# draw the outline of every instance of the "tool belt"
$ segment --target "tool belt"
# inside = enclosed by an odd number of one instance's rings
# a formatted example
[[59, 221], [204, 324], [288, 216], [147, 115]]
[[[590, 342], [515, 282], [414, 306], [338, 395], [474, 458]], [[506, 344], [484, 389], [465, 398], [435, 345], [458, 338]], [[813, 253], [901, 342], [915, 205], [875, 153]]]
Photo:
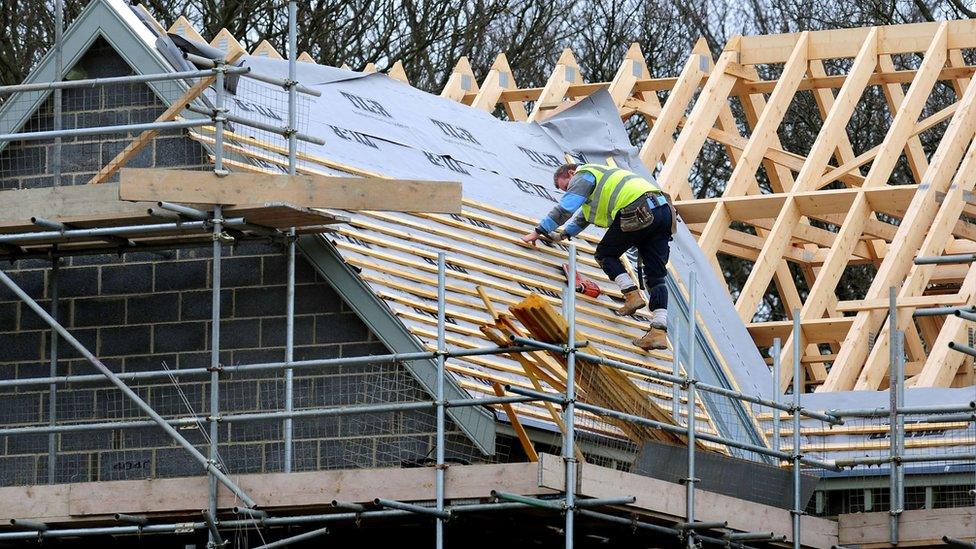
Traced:
[[649, 192], [619, 210], [621, 231], [626, 232], [632, 232], [644, 229], [652, 224], [654, 220], [653, 209], [660, 206], [667, 205], [671, 210], [672, 215], [671, 234], [676, 234], [676, 227], [677, 215], [670, 198], [666, 193], [659, 193]]

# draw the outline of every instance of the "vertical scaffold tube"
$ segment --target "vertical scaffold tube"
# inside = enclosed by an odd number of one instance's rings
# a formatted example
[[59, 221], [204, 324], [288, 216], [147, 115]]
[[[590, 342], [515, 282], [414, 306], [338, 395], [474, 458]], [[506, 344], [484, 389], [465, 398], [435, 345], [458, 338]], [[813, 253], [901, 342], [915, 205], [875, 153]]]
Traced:
[[214, 127], [215, 131], [214, 150], [214, 173], [220, 176], [226, 174], [223, 165], [224, 149], [223, 145], [225, 121], [226, 120], [224, 103], [225, 71], [226, 66], [222, 59], [216, 62], [215, 71], [215, 82], [214, 86], [215, 92]]
[[[435, 474], [436, 510], [443, 513], [445, 505], [445, 428], [445, 404], [444, 397], [445, 375], [445, 359], [446, 345], [445, 341], [446, 319], [446, 258], [444, 252], [439, 252], [437, 259], [437, 307], [437, 359], [436, 402], [436, 469]], [[436, 549], [444, 549], [444, 520], [439, 515], [436, 519]]]
[[[54, 44], [55, 76], [56, 82], [62, 81], [64, 75], [63, 56], [63, 0], [55, 0], [55, 37]], [[62, 131], [63, 91], [59, 86], [52, 91], [52, 123], [52, 131]], [[62, 154], [62, 137], [55, 136], [52, 153], [52, 165], [53, 185], [56, 187], [61, 185], [62, 164], [61, 160]]]
[[[800, 492], [801, 438], [801, 394], [804, 389], [801, 374], [801, 345], [793, 344], [793, 404], [792, 417], [793, 421], [792, 452], [793, 497], [792, 524], [793, 549], [801, 549], [801, 520], [802, 512]], [[801, 342], [800, 309], [793, 309], [793, 342]]]
[[897, 315], [897, 289], [893, 285], [889, 290], [889, 405], [889, 454], [891, 459], [889, 463], [889, 542], [893, 545], [897, 545], [899, 537], [899, 518], [897, 512], [896, 492], [897, 488], [897, 419], [898, 415], [897, 388], [898, 381], [897, 370], [897, 359], [898, 347], [896, 323]]
[[[686, 394], [687, 402], [687, 441], [688, 445], [686, 491], [686, 521], [690, 524], [695, 523], [695, 492], [696, 474], [695, 470], [696, 444], [696, 407], [695, 352], [695, 341], [697, 330], [697, 279], [695, 271], [691, 271], [688, 278], [689, 292], [689, 319], [687, 329], [687, 341], [685, 345], [687, 352], [686, 374], [687, 384]], [[687, 533], [686, 542], [689, 549], [695, 548], [695, 531], [691, 528]]]
[[[901, 459], [904, 455], [905, 419], [904, 414], [899, 413], [896, 418], [896, 474], [896, 486], [893, 502], [897, 503], [896, 507], [899, 521], [904, 509], [904, 467]], [[897, 350], [896, 373], [898, 383], [896, 408], [900, 409], [904, 406], [905, 376], [904, 368], [905, 364], [904, 340], [905, 334], [903, 330], [897, 330]]]
[[[296, 252], [295, 231], [293, 227], [289, 230], [287, 247], [286, 324], [285, 363], [291, 364], [294, 359], [294, 317], [295, 295], [295, 268]], [[285, 419], [283, 424], [284, 432], [284, 459], [283, 470], [287, 473], [292, 471], [293, 463], [293, 420], [290, 416]], [[293, 368], [289, 367], [285, 371], [285, 411], [289, 413], [293, 411], [294, 405], [293, 388], [294, 384], [293, 373]]]
[[567, 281], [568, 286], [567, 299], [567, 318], [568, 328], [566, 365], [567, 369], [565, 417], [564, 422], [566, 427], [563, 443], [563, 456], [565, 463], [565, 504], [566, 508], [565, 523], [565, 549], [573, 549], [574, 543], [576, 474], [577, 466], [575, 455], [575, 402], [576, 398], [575, 385], [576, 332], [575, 321], [576, 312], [575, 301], [575, 284], [577, 268], [577, 251], [575, 243], [569, 243], [569, 249]]
[[[680, 354], [681, 356], [680, 333], [672, 333], [671, 340], [673, 344], [672, 359], [672, 375], [676, 378], [681, 378]], [[672, 382], [672, 417], [675, 425], [681, 425], [680, 402], [681, 385], [677, 382]]]
[[[773, 343], [773, 360], [772, 377], [773, 399], [774, 403], [779, 404], [780, 400], [781, 350], [781, 342], [780, 338], [774, 338]], [[772, 447], [774, 451], [780, 451], [780, 434], [781, 410], [777, 408], [772, 408], [772, 415], [773, 422]]]
[[[218, 470], [218, 419], [220, 410], [219, 405], [220, 355], [221, 279], [221, 255], [222, 251], [220, 237], [222, 229], [222, 210], [220, 205], [214, 207], [213, 217], [212, 270], [212, 292], [211, 329], [210, 390], [209, 458], [211, 465], [211, 472]], [[209, 477], [209, 503], [208, 508], [211, 515], [216, 521], [217, 511], [217, 477], [212, 473]], [[211, 535], [211, 544], [215, 542]]]
[[288, 81], [288, 124], [289, 128], [288, 141], [288, 174], [296, 175], [297, 165], [297, 120], [296, 107], [297, 91], [296, 87], [297, 77], [297, 9], [295, 0], [289, 0], [288, 5]]
[[[290, 132], [288, 136], [288, 173], [294, 176], [297, 172], [296, 102], [297, 62], [297, 8], [295, 0], [288, 0], [288, 69], [289, 73], [288, 98], [288, 123]], [[294, 308], [295, 288], [294, 284], [295, 260], [295, 231], [293, 227], [289, 232], [288, 244], [286, 322], [286, 362], [291, 363], [293, 359], [294, 341]], [[293, 453], [293, 419], [290, 417], [284, 420], [284, 472], [288, 473], [292, 471]], [[288, 368], [285, 372], [285, 410], [291, 413], [294, 405], [293, 395], [294, 387], [293, 368]]]

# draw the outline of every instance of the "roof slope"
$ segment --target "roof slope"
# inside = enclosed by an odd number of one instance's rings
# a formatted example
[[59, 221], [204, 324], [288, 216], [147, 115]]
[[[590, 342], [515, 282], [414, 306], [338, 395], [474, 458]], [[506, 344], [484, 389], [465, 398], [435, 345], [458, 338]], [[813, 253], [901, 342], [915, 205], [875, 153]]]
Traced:
[[[567, 246], [544, 244], [533, 250], [523, 247], [519, 240], [552, 206], [560, 194], [551, 187], [551, 173], [567, 152], [579, 159], [602, 161], [611, 157], [620, 165], [643, 171], [608, 94], [599, 92], [541, 124], [500, 121], [487, 113], [423, 92], [381, 74], [365, 75], [318, 65], [300, 64], [297, 79], [324, 94], [311, 102], [301, 131], [327, 139], [326, 146], [305, 145], [299, 171], [458, 180], [463, 183], [465, 200], [462, 215], [419, 215], [373, 212], [349, 212], [352, 222], [330, 237], [337, 251], [350, 263], [418, 340], [429, 346], [435, 335], [436, 305], [434, 292], [437, 251], [448, 251], [448, 342], [463, 347], [491, 345], [478, 328], [490, 320], [476, 287], [484, 288], [496, 308], [502, 309], [534, 291], [560, 307], [565, 280], [560, 267], [566, 261]], [[683, 280], [690, 268], [699, 272], [701, 335], [696, 343], [696, 355], [707, 382], [761, 394], [769, 390], [767, 370], [741, 323], [736, 320], [725, 290], [708, 268], [684, 227], [673, 249], [671, 292], [675, 301], [672, 334], [687, 315], [687, 292]], [[671, 353], [643, 353], [628, 342], [646, 326], [647, 318], [620, 318], [612, 313], [622, 296], [608, 284], [591, 254], [601, 232], [594, 228], [586, 231], [579, 245], [580, 272], [603, 283], [605, 294], [597, 299], [579, 296], [577, 314], [580, 327], [611, 358], [671, 373]], [[492, 393], [490, 381], [529, 386], [518, 362], [505, 357], [483, 356], [449, 361], [464, 388], [476, 393]], [[275, 144], [269, 137], [240, 126], [229, 140], [235, 151], [255, 163], [241, 169], [284, 170], [283, 142]], [[760, 443], [764, 440], [748, 409], [736, 403], [706, 400], [704, 414], [711, 415], [712, 428], [729, 436]], [[267, 90], [241, 85], [230, 103], [232, 113], [279, 125], [284, 117], [266, 97]], [[282, 61], [248, 57], [244, 61], [257, 72], [281, 76], [288, 66]], [[644, 390], [668, 409], [672, 388], [641, 379]], [[519, 407], [527, 417], [543, 420], [548, 414], [534, 404]], [[205, 129], [196, 135], [207, 143], [213, 138]]]

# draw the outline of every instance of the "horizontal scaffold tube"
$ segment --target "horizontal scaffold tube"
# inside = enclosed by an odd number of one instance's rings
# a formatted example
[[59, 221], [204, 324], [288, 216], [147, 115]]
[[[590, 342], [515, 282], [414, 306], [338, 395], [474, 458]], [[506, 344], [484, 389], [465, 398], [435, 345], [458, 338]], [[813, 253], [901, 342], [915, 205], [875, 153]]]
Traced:
[[[607, 416], [667, 431], [679, 435], [685, 435], [687, 431], [686, 427], [681, 427], [602, 407], [584, 403], [577, 402], [575, 407], [602, 416]], [[697, 438], [711, 442], [785, 460], [793, 460], [793, 455], [789, 453], [775, 450], [760, 446], [741, 442], [710, 434], [696, 431]], [[505, 386], [506, 391], [522, 395], [529, 396], [559, 404], [565, 404], [565, 398], [560, 393], [545, 393], [512, 386]], [[824, 469], [835, 471], [841, 470], [832, 462], [801, 456], [800, 460], [805, 464]]]
[[[249, 78], [281, 87], [285, 89], [291, 86], [288, 81], [274, 77], [249, 71], [240, 74], [244, 74]], [[188, 53], [184, 56], [196, 65], [213, 68], [217, 66], [214, 60]], [[318, 97], [322, 95], [321, 91], [305, 86], [295, 81], [295, 90], [301, 93]], [[224, 70], [230, 74], [236, 73], [236, 67], [227, 66]]]
[[[319, 359], [302, 361], [261, 363], [242, 365], [230, 365], [222, 367], [222, 373], [238, 373], [292, 368], [297, 369], [319, 367], [371, 365], [413, 361], [431, 360], [437, 356], [437, 352], [416, 352], [341, 358]], [[104, 381], [104, 376], [95, 374], [75, 375], [0, 380], [0, 387], [21, 387], [33, 385], [43, 385], [93, 382]], [[176, 378], [196, 376], [210, 376], [209, 368], [173, 369], [138, 372], [125, 372], [116, 374], [119, 379], [128, 381]], [[450, 349], [444, 354], [448, 357], [460, 357], [525, 352], [539, 352], [539, 348], [527, 346], [511, 346], [468, 349], [460, 348]]]
[[[576, 352], [577, 358], [591, 362], [649, 377], [662, 381], [684, 385], [690, 382], [688, 378], [665, 373], [581, 352]], [[792, 412], [793, 406], [758, 397], [729, 389], [701, 382], [695, 382], [696, 388], [703, 391], [724, 396], [743, 401], [785, 411]], [[543, 343], [513, 335], [512, 341], [524, 345], [535, 346], [548, 351], [560, 353], [565, 351], [563, 347], [555, 344]], [[842, 424], [843, 420], [831, 414], [801, 409], [801, 415], [835, 424]]]
[[[337, 416], [428, 409], [436, 409], [436, 403], [432, 401], [412, 401], [395, 403], [343, 406], [294, 410], [290, 412], [278, 411], [223, 415], [216, 418], [218, 422], [226, 423], [256, 421], [291, 418], [295, 419], [330, 416]], [[87, 431], [140, 428], [156, 426], [157, 422], [153, 420], [134, 420], [109, 422], [17, 427], [0, 429], [0, 436], [9, 436]], [[449, 408], [531, 402], [539, 399], [533, 396], [515, 396], [475, 398], [451, 400], [446, 401], [445, 406]], [[198, 416], [165, 420], [170, 426], [179, 427], [203, 424], [211, 420], [211, 416]]]
[[958, 454], [939, 454], [917, 455], [900, 456], [896, 458], [892, 458], [892, 456], [869, 456], [834, 460], [837, 465], [843, 467], [854, 467], [860, 465], [878, 465], [896, 461], [903, 463], [917, 463], [947, 461], [976, 461], [976, 454], [972, 453], [962, 453]]
[[976, 358], [976, 348], [974, 348], [964, 344], [953, 342], [949, 342], [948, 347], [953, 350]]
[[914, 317], [930, 316], [935, 316], [954, 315], [958, 311], [976, 312], [976, 306], [961, 307], [949, 306], [937, 307], [917, 308], [913, 313]]
[[932, 265], [955, 264], [969, 263], [976, 262], [976, 254], [949, 254], [951, 255], [916, 257], [914, 260], [914, 264], [919, 265]]
[[[0, 86], [0, 95], [4, 95], [21, 92], [45, 91], [57, 89], [92, 88], [123, 83], [146, 83], [151, 82], [180, 80], [192, 78], [203, 78], [215, 76], [215, 70], [194, 70], [166, 73], [161, 73], [145, 75], [136, 75], [100, 78], [77, 80], [67, 80], [5, 86]], [[250, 67], [227, 67], [226, 74], [246, 74], [250, 72]]]
[[50, 139], [104, 134], [137, 133], [148, 130], [159, 130], [180, 129], [207, 126], [211, 121], [203, 119], [189, 120], [167, 121], [135, 124], [78, 128], [6, 134], [0, 134], [0, 142], [11, 141], [30, 141]]
[[[0, 236], [0, 243], [12, 244], [16, 245], [48, 240], [67, 241], [76, 238], [93, 238], [131, 234], [143, 235], [178, 230], [204, 230], [209, 228], [208, 222], [202, 221], [192, 222], [148, 224], [116, 227], [104, 227], [88, 229], [70, 229], [59, 231], [55, 230], [25, 233], [9, 234]], [[224, 226], [239, 227], [245, 223], [245, 218], [234, 218], [224, 221]]]
[[[682, 538], [687, 533], [677, 529], [648, 523], [629, 518], [592, 511], [583, 509], [576, 511], [579, 515], [607, 522], [618, 524], [629, 527]], [[739, 549], [749, 549], [749, 546], [726, 539], [714, 538], [714, 537], [695, 534], [695, 540], [714, 545]]]
[[[87, 527], [63, 529], [31, 530], [12, 532], [0, 532], [0, 541], [108, 535], [146, 534], [151, 533], [170, 533], [189, 530], [203, 530], [209, 527], [204, 521], [179, 523], [100, 527]], [[298, 515], [279, 517], [269, 517], [261, 519], [251, 518], [218, 521], [218, 527], [222, 529], [233, 529], [245, 527], [253, 527], [258, 520], [262, 526], [281, 526], [330, 522], [355, 521], [367, 518], [400, 518], [415, 515], [414, 511], [397, 509], [384, 509], [358, 512], [334, 513], [311, 515]], [[447, 507], [451, 514], [519, 510], [530, 509], [529, 505], [512, 502], [497, 503], [492, 502], [459, 505]], [[608, 498], [604, 500], [581, 500], [585, 502], [612, 502], [607, 505], [633, 498]]]
[[[972, 401], [966, 404], [959, 405], [906, 406], [898, 408], [897, 413], [904, 415], [939, 414], [962, 413], [976, 411], [976, 401]], [[865, 418], [886, 417], [890, 416], [890, 407], [879, 407], [877, 408], [851, 409], [837, 410], [830, 410], [831, 414], [841, 417], [861, 417]]]

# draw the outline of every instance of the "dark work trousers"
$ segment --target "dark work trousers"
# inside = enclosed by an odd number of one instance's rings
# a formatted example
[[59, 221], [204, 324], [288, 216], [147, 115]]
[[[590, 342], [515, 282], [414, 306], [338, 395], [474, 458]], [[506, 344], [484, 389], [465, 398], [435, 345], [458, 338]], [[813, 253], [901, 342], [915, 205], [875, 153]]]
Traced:
[[595, 250], [595, 258], [609, 278], [613, 280], [626, 271], [619, 257], [632, 247], [636, 247], [642, 262], [648, 296], [648, 304], [651, 311], [667, 308], [668, 298], [666, 283], [667, 265], [670, 250], [672, 215], [670, 207], [666, 204], [653, 209], [654, 220], [647, 228], [631, 232], [623, 232], [620, 227], [620, 217], [618, 213]]

